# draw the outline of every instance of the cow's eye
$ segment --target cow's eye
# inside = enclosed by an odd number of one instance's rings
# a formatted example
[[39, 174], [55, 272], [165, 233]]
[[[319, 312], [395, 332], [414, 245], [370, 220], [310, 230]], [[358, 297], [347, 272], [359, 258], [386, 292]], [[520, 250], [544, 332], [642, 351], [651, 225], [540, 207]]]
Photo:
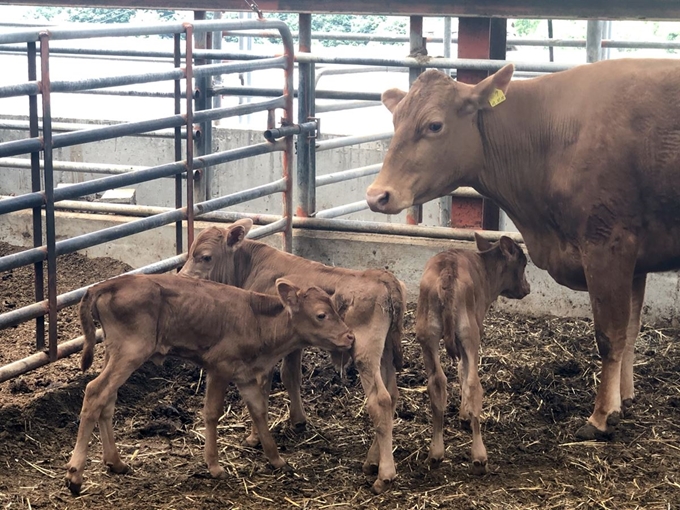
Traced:
[[211, 262], [212, 258], [213, 257], [209, 255], [205, 255], [201, 258], [203, 262]]
[[442, 130], [443, 124], [442, 122], [433, 122], [429, 124], [429, 130], [434, 133], [437, 133]]
[[317, 316], [316, 316], [319, 321], [324, 320], [326, 318], [326, 314], [322, 312], [320, 313], [318, 313]]

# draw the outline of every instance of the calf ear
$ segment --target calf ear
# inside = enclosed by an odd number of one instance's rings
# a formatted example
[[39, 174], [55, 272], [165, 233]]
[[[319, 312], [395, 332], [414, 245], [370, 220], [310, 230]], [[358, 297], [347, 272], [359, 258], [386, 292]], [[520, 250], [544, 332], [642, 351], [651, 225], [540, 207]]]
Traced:
[[488, 250], [492, 248], [492, 244], [489, 241], [482, 237], [476, 232], [474, 232], [474, 236], [476, 244], [478, 251], [483, 252]]
[[503, 254], [506, 258], [513, 258], [517, 257], [517, 250], [520, 249], [513, 240], [506, 236], [502, 236], [500, 239], [500, 247]]
[[283, 278], [280, 278], [275, 281], [277, 291], [281, 300], [284, 305], [294, 311], [299, 311], [300, 302], [299, 293], [300, 289], [291, 282]]
[[496, 98], [494, 106], [501, 103], [504, 99], [514, 72], [514, 64], [508, 64], [495, 73], [474, 86], [472, 95], [479, 109], [489, 108], [493, 107], [490, 102], [498, 94], [497, 90], [502, 91], [502, 100]]
[[382, 102], [387, 108], [390, 112], [394, 113], [396, 107], [406, 95], [407, 93], [404, 91], [396, 88], [392, 88], [382, 93], [381, 98]]
[[227, 229], [226, 244], [228, 247], [233, 248], [242, 242], [245, 237], [249, 231], [253, 224], [252, 219], [246, 218], [237, 221], [233, 224]]

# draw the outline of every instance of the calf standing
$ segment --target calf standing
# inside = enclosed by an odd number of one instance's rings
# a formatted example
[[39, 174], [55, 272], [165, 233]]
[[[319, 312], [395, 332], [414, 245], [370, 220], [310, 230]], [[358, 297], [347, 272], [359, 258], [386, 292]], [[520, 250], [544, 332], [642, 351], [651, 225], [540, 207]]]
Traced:
[[[333, 292], [342, 306], [338, 307], [343, 320], [351, 327], [356, 337], [351, 356], [357, 368], [366, 397], [366, 409], [375, 427], [375, 437], [363, 465], [364, 474], [378, 475], [373, 485], [373, 491], [379, 493], [385, 490], [397, 475], [392, 450], [392, 424], [398, 396], [396, 372], [402, 365], [401, 341], [405, 303], [405, 291], [401, 282], [389, 272], [382, 270], [354, 270], [328, 266], [283, 252], [260, 242], [245, 238], [252, 225], [251, 219], [242, 219], [225, 228], [211, 227], [201, 232], [190, 248], [188, 260], [181, 271], [182, 275], [216, 281], [259, 292], [274, 293], [276, 278], [283, 277], [299, 285], [318, 285], [328, 292]], [[290, 397], [290, 415], [293, 426], [304, 425], [306, 420], [300, 394], [301, 372], [301, 350], [296, 350], [284, 359], [281, 370], [281, 376]], [[250, 445], [258, 444], [257, 425], [253, 421], [253, 432], [246, 441]], [[337, 365], [342, 365], [349, 361], [349, 357], [332, 356]]]
[[483, 391], [477, 371], [480, 341], [483, 331], [483, 320], [491, 304], [501, 295], [508, 298], [521, 299], [531, 291], [524, 274], [527, 261], [525, 254], [517, 244], [505, 235], [497, 242], [491, 243], [474, 233], [479, 252], [457, 249], [453, 249], [437, 254], [428, 261], [421, 281], [416, 320], [416, 337], [422, 348], [433, 417], [433, 435], [429, 455], [430, 462], [437, 466], [444, 457], [443, 430], [443, 418], [447, 397], [447, 379], [441, 367], [439, 356], [439, 341], [443, 338], [446, 350], [453, 359], [458, 361], [458, 372], [461, 390], [460, 420], [472, 428], [472, 472], [476, 474], [486, 473], [487, 453], [482, 440], [480, 425]]
[[327, 293], [316, 286], [303, 290], [283, 279], [276, 280], [277, 296], [260, 294], [220, 284], [166, 274], [162, 275], [127, 275], [92, 286], [81, 300], [80, 317], [85, 336], [81, 367], [84, 371], [92, 365], [95, 340], [94, 318], [101, 322], [106, 350], [104, 368], [86, 387], [76, 445], [67, 467], [66, 484], [74, 494], [80, 493], [88, 444], [96, 422], [99, 421], [105, 463], [117, 474], [129, 470], [120, 458], [114, 441], [112, 418], [118, 389], [140, 365], [149, 359], [159, 363], [168, 355], [175, 355], [198, 363], [206, 369], [206, 394], [203, 413], [206, 426], [205, 459], [212, 477], [222, 478], [226, 473], [217, 461], [216, 427], [223, 410], [226, 388], [229, 382], [234, 382], [245, 401], [252, 419], [257, 425], [265, 455], [275, 468], [286, 466], [267, 427], [267, 402], [261, 388], [276, 362], [293, 350], [312, 345], [325, 349], [346, 351], [353, 345], [354, 337], [337, 313]]

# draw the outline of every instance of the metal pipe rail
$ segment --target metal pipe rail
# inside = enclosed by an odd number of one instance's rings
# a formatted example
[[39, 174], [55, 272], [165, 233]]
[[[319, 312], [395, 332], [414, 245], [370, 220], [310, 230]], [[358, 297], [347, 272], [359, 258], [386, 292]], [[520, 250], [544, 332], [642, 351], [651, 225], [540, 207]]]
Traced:
[[389, 140], [393, 137], [393, 132], [383, 133], [368, 135], [341, 137], [316, 142], [316, 151], [324, 151], [333, 149], [343, 147], [376, 141]]

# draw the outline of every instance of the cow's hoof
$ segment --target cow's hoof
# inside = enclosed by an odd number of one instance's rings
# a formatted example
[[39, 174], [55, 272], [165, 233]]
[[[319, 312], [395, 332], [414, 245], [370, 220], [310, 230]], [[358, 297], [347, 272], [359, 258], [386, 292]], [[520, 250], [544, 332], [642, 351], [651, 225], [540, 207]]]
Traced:
[[222, 466], [217, 465], [217, 466], [210, 467], [209, 470], [211, 477], [215, 479], [225, 479], [227, 478], [227, 474], [225, 470]]
[[607, 425], [610, 427], [616, 427], [619, 425], [621, 418], [621, 413], [617, 412], [612, 412], [607, 418]]
[[379, 468], [380, 467], [376, 464], [366, 462], [362, 466], [362, 472], [366, 475], [370, 476], [374, 476], [378, 474]]
[[76, 483], [66, 478], [65, 483], [66, 486], [74, 496], [79, 496], [81, 492], [82, 484], [83, 483]]
[[110, 471], [115, 474], [126, 474], [131, 471], [128, 465], [121, 461], [120, 462], [112, 463], [107, 463], [107, 466]]
[[431, 470], [432, 469], [437, 469], [441, 466], [443, 461], [443, 457], [428, 456], [427, 463]]
[[256, 448], [260, 443], [259, 437], [252, 435], [252, 434], [248, 436], [242, 441], [241, 446], [253, 448]]
[[474, 460], [470, 466], [470, 470], [471, 474], [478, 476], [485, 475], [488, 471], [487, 465], [487, 461]]
[[459, 423], [460, 429], [468, 432], [472, 432], [471, 422], [470, 420], [461, 418]]
[[593, 425], [588, 422], [577, 430], [575, 435], [578, 440], [585, 441], [610, 441], [614, 436], [614, 430], [609, 428], [604, 431], [598, 429]]
[[387, 480], [376, 479], [376, 480], [372, 486], [372, 489], [371, 489], [374, 494], [381, 494], [387, 490], [392, 484], [392, 480], [387, 479]]
[[622, 409], [624, 413], [632, 407], [634, 403], [634, 399], [632, 398], [627, 398], [622, 401]]
[[301, 434], [305, 432], [307, 428], [307, 423], [308, 422], [304, 421], [299, 423], [291, 424], [291, 430], [296, 434]]
[[289, 464], [286, 462], [284, 460], [282, 465], [276, 466], [272, 465], [275, 471], [281, 473], [288, 474], [286, 475], [291, 475], [295, 473], [295, 471], [293, 467]]

